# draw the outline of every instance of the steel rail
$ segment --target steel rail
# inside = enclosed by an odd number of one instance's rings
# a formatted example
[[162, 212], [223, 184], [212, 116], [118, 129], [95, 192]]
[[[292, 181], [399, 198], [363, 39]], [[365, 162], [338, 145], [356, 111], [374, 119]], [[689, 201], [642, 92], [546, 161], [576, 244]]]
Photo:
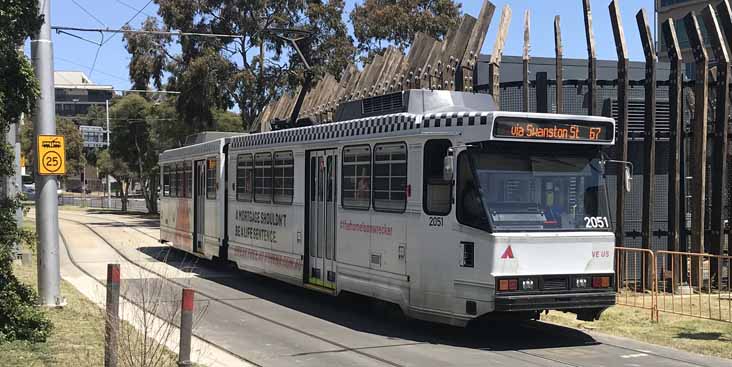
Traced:
[[[326, 338], [291, 326], [255, 312], [250, 311], [202, 291], [196, 290], [197, 294], [210, 299], [212, 303], [215, 302], [241, 312], [268, 322], [294, 332], [340, 348], [344, 351], [349, 351], [388, 365], [398, 367], [405, 367], [405, 366], [371, 354], [356, 349]], [[169, 278], [158, 272], [150, 269], [136, 262], [113, 245], [100, 233], [86, 223], [71, 219], [61, 218], [62, 221], [74, 222], [85, 227], [91, 231], [117, 253], [122, 258], [126, 261], [143, 270], [153, 274], [164, 280], [181, 287], [190, 287], [187, 285]]]

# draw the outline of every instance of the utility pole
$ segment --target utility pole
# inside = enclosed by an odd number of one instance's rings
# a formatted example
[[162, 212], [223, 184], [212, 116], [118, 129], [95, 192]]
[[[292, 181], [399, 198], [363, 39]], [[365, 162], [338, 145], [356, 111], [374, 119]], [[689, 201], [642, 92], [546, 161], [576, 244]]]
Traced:
[[[59, 250], [57, 179], [56, 175], [40, 175], [36, 169], [36, 227], [39, 240], [38, 249], [38, 279], [39, 303], [43, 306], [55, 307], [62, 306], [65, 302], [60, 295], [60, 283]], [[38, 155], [38, 135], [56, 135], [54, 86], [53, 69], [53, 54], [51, 38], [50, 5], [50, 0], [38, 0], [40, 11], [44, 18], [44, 22], [39, 31], [31, 40], [31, 56], [35, 74], [39, 81], [40, 89], [40, 95], [37, 101], [33, 116], [34, 122], [34, 143], [37, 162], [41, 159]]]
[[[106, 112], [106, 132], [107, 144], [108, 154], [110, 147], [111, 143], [110, 136], [110, 132], [109, 109], [109, 100], [105, 100]], [[108, 195], [107, 199], [108, 209], [112, 209], [111, 184], [111, 177], [108, 173], [107, 178], [107, 195]]]

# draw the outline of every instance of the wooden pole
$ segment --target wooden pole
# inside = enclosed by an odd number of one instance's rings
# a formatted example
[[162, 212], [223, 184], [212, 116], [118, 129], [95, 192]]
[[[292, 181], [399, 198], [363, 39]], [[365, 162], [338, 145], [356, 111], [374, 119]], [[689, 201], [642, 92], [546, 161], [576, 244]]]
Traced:
[[[730, 42], [732, 42], [732, 8], [731, 8], [728, 0], [724, 0], [717, 7], [719, 22], [726, 38], [728, 41], [728, 47]], [[729, 253], [730, 244], [732, 244], [732, 230], [730, 230], [727, 235], [727, 250]], [[730, 194], [728, 205], [732, 208], [732, 193], [727, 193]], [[727, 132], [723, 135], [726, 147], [728, 144]], [[728, 213], [728, 218], [732, 220], [732, 210]], [[726, 178], [726, 173], [722, 176]], [[724, 242], [720, 241], [720, 245]]]
[[523, 78], [522, 90], [523, 94], [523, 112], [529, 112], [529, 67], [530, 27], [530, 11], [527, 9], [524, 14], [524, 33], [523, 56], [522, 58], [523, 68], [522, 72]]
[[555, 68], [556, 90], [556, 113], [563, 113], [563, 81], [562, 58], [562, 44], [561, 40], [560, 17], [558, 14], [554, 19], [555, 59]]
[[[691, 174], [692, 178], [692, 213], [691, 224], [692, 230], [691, 251], [695, 253], [702, 253], [704, 249], [705, 221], [706, 171], [707, 137], [707, 119], [708, 83], [707, 79], [708, 69], [708, 57], [704, 46], [704, 42], [695, 12], [692, 11], [684, 17], [686, 31], [694, 57], [696, 71], [694, 89], [694, 112], [692, 129], [693, 133], [693, 161]], [[700, 265], [698, 257], [693, 257], [691, 266], [692, 283], [701, 286], [698, 271]]]
[[[618, 61], [617, 66], [617, 100], [618, 108], [616, 150], [616, 159], [620, 161], [628, 161], [628, 150], [627, 146], [628, 136], [628, 90], [629, 86], [628, 71], [628, 66], [629, 62], [627, 49], [621, 15], [617, 0], [613, 0], [609, 5], [609, 10], [615, 43]], [[615, 223], [616, 246], [623, 246], [625, 235], [624, 217], [625, 201], [625, 165], [618, 165], [616, 173], [616, 210]]]
[[588, 115], [597, 115], [598, 113], [596, 103], [596, 57], [595, 42], [592, 27], [592, 18], [590, 6], [590, 0], [583, 0], [583, 8], [585, 31], [588, 56]]
[[[673, 18], [669, 18], [662, 24], [662, 31], [666, 46], [670, 65], [669, 84], [669, 105], [670, 113], [669, 130], [670, 134], [669, 143], [669, 169], [668, 214], [668, 251], [681, 251], [680, 243], [682, 227], [682, 203], [681, 180], [682, 175], [681, 168], [681, 148], [684, 132], [682, 103], [683, 89], [683, 76], [682, 71], [683, 63]], [[668, 263], [666, 267], [674, 269], [673, 281], [679, 281], [681, 272], [680, 263], [674, 264]], [[675, 290], [677, 284], [672, 284]], [[670, 256], [668, 261], [672, 261]]]
[[[644, 102], [644, 156], [643, 171], [644, 175], [643, 186], [642, 229], [642, 249], [651, 249], [653, 230], [653, 220], [655, 196], [655, 158], [656, 138], [655, 134], [656, 128], [656, 55], [651, 31], [645, 9], [641, 9], [636, 15], [636, 19], [644, 51], [645, 61]], [[646, 269], [651, 269], [655, 265], [646, 257]], [[651, 283], [650, 277], [647, 284]]]
[[492, 96], [497, 107], [500, 109], [500, 66], [503, 49], [504, 48], [511, 17], [511, 10], [509, 5], [505, 5], [502, 10], [496, 41], [489, 62], [489, 73], [490, 93]]
[[[716, 60], [717, 72], [716, 94], [713, 141], [711, 169], [711, 197], [710, 240], [709, 253], [716, 255], [722, 255], [722, 244], [724, 240], [724, 222], [725, 218], [724, 207], [724, 196], [726, 184], [727, 166], [726, 162], [727, 154], [727, 127], [729, 115], [729, 76], [730, 60], [716, 12], [711, 5], [707, 5], [702, 13]], [[718, 276], [717, 258], [710, 258], [710, 276], [714, 279]]]

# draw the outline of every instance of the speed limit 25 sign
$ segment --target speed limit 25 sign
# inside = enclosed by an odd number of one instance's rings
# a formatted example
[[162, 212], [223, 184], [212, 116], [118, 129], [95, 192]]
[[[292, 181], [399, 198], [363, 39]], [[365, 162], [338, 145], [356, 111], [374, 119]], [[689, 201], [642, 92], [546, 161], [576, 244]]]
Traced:
[[38, 151], [38, 172], [42, 175], [65, 175], [65, 152], [64, 137], [57, 135], [39, 135], [37, 143]]

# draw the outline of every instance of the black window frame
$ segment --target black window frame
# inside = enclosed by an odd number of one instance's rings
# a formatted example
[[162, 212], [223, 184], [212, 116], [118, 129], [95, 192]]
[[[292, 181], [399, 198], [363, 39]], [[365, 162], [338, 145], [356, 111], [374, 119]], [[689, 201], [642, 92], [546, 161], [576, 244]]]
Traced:
[[[441, 138], [437, 139], [431, 139], [425, 142], [422, 153], [423, 159], [422, 196], [423, 210], [425, 214], [435, 216], [448, 216], [452, 211], [454, 201], [453, 196], [454, 179], [447, 182], [443, 180], [441, 176], [439, 180], [442, 183], [434, 183], [430, 184], [428, 181], [429, 177], [428, 176], [428, 163], [429, 165], [427, 154], [428, 146], [432, 143], [439, 143], [446, 142], [451, 145], [447, 148], [452, 147], [452, 142], [448, 139]], [[427, 197], [428, 191], [428, 185], [445, 185], [449, 185], [449, 209], [445, 212], [432, 211], [427, 205], [428, 203]], [[443, 166], [442, 162], [438, 162], [441, 168]]]
[[[371, 209], [372, 204], [373, 164], [373, 147], [369, 144], [359, 144], [357, 145], [352, 145], [344, 146], [341, 151], [341, 185], [340, 189], [341, 199], [341, 207], [345, 209], [367, 211]], [[366, 206], [346, 204], [344, 200], [346, 196], [345, 192], [348, 190], [346, 184], [345, 168], [346, 164], [346, 149], [357, 148], [364, 148], [365, 146], [369, 149], [369, 155], [367, 163], [369, 171], [368, 174], [368, 189], [367, 191], [369, 196], [366, 202]], [[358, 185], [358, 176], [356, 171], [354, 169], [354, 179], [355, 185]], [[354, 165], [358, 167], [360, 162], [356, 162]], [[356, 189], [354, 186], [353, 190], [355, 193]]]
[[[476, 178], [473, 159], [468, 150], [462, 150], [457, 156], [455, 167], [456, 189], [455, 205], [456, 209], [456, 219], [460, 224], [485, 231], [489, 233], [493, 233], [493, 230], [487, 221], [484, 223], [476, 223], [471, 221], [464, 217], [463, 208], [465, 186], [465, 182], [461, 180], [463, 169], [466, 169], [471, 180], [471, 184], [477, 189], [474, 182]], [[478, 204], [480, 208], [484, 208], [483, 204], [483, 200], [481, 196], [477, 195]], [[463, 159], [467, 167], [463, 167]]]
[[[254, 158], [252, 153], [243, 153], [237, 155], [236, 166], [235, 185], [235, 195], [237, 201], [246, 202], [252, 202], [254, 194]], [[246, 180], [246, 172], [241, 178], [240, 173], [243, 171], [249, 171], [249, 181], [248, 191], [245, 190], [248, 186], [242, 185], [241, 180]], [[248, 158], [250, 164], [249, 168], [241, 167], [242, 158]], [[244, 191], [239, 191], [243, 189]]]
[[192, 161], [186, 159], [183, 163], [184, 185], [183, 183], [184, 191], [184, 198], [192, 198], [193, 183], [192, 172]]
[[[294, 197], [294, 151], [278, 151], [273, 153], [272, 158], [272, 191], [273, 203], [287, 205], [292, 205]], [[283, 169], [283, 173], [289, 168], [286, 164], [278, 166], [278, 160], [277, 158], [278, 154], [290, 154], [290, 159], [289, 170], [291, 173], [289, 179], [290, 185], [288, 189], [284, 184], [282, 188], [277, 188], [278, 172], [278, 167]], [[289, 190], [289, 200], [278, 200], [277, 190]], [[279, 177], [283, 182], [287, 180], [287, 176], [283, 174], [281, 177]]]
[[163, 197], [170, 197], [170, 165], [166, 163], [163, 167], [163, 187], [162, 194], [163, 192]]
[[[218, 190], [218, 158], [214, 157], [212, 158], [210, 157], [206, 159], [206, 199], [210, 200], [214, 200], [217, 198]], [[211, 168], [211, 162], [214, 162], [213, 169]]]
[[[273, 162], [272, 158], [273, 156], [271, 152], [260, 152], [254, 154], [254, 202], [261, 203], [272, 203], [273, 199]], [[269, 157], [268, 162], [269, 160], [269, 177], [263, 177], [265, 176], [260, 177], [258, 170], [261, 168], [257, 166], [258, 158], [260, 156], [265, 156], [268, 155]], [[268, 188], [269, 192], [267, 193], [260, 193], [258, 196], [258, 190], [262, 188], [259, 180], [260, 178], [263, 180], [269, 180], [269, 186], [264, 188], [266, 191]], [[265, 201], [265, 197], [259, 198], [260, 194], [262, 196], [269, 196]], [[261, 165], [262, 169], [267, 169], [267, 166], [262, 166]]]
[[[408, 149], [408, 145], [403, 141], [399, 142], [388, 142], [375, 144], [372, 150], [371, 177], [371, 205], [374, 209], [374, 211], [389, 213], [405, 213], [408, 199], [407, 194], [409, 184], [408, 157], [409, 159]], [[376, 204], [375, 186], [376, 180], [376, 162], [377, 150], [379, 147], [386, 145], [400, 145], [404, 146], [404, 169], [405, 173], [404, 178], [404, 204], [402, 210], [396, 210], [388, 208], [378, 208]], [[391, 188], [391, 181], [393, 176], [391, 174], [391, 168], [390, 166], [389, 185], [389, 196], [393, 192]]]

